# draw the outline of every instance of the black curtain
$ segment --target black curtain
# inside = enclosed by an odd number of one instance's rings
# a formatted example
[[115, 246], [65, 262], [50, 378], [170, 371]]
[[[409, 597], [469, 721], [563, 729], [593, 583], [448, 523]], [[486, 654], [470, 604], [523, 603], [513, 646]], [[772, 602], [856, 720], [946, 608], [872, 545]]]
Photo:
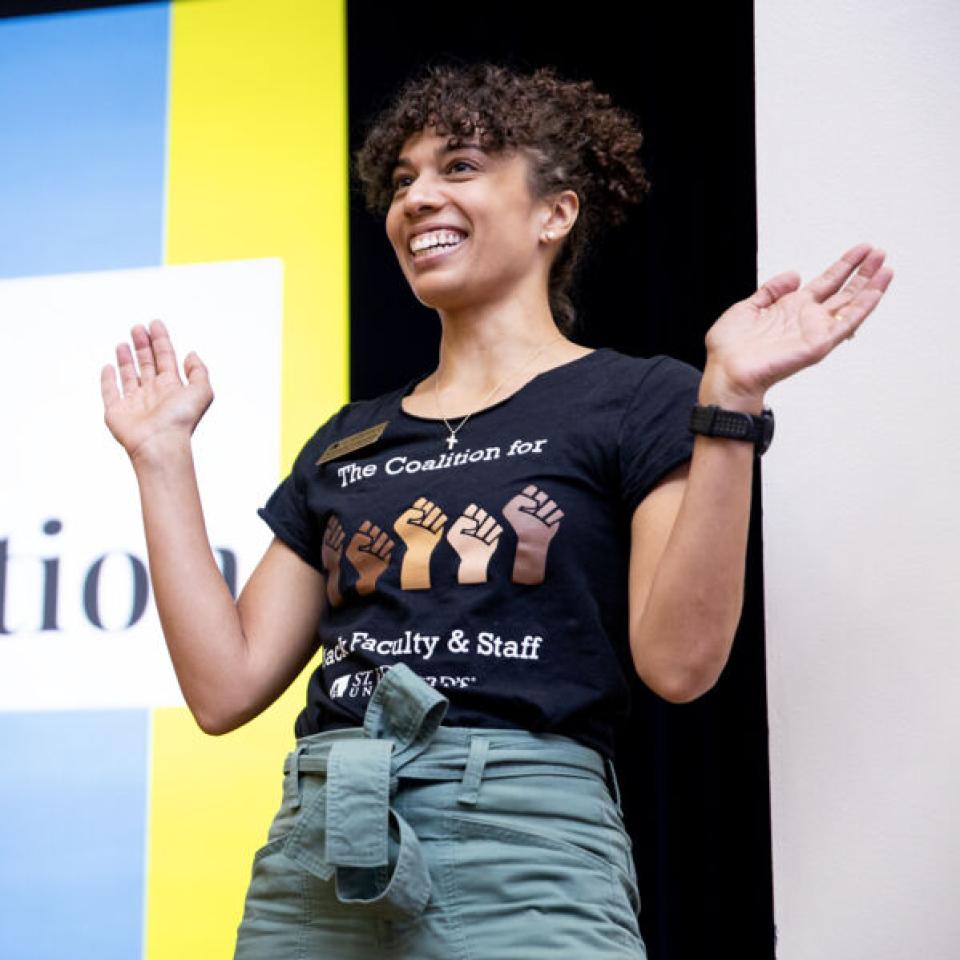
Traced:
[[[757, 289], [754, 130], [753, 9], [745, 0], [699, 7], [589, 5], [570, 18], [556, 5], [491, 2], [467, 7], [421, 1], [412, 6], [348, 2], [348, 85], [351, 150], [358, 148], [365, 122], [387, 102], [399, 84], [424, 63], [449, 58], [494, 60], [524, 69], [551, 64], [566, 77], [591, 80], [638, 116], [646, 137], [645, 159], [653, 190], [630, 224], [613, 231], [586, 266], [575, 302], [583, 324], [575, 339], [589, 346], [606, 345], [634, 355], [670, 354], [703, 368], [705, 331], [724, 308]], [[633, 839], [642, 899], [641, 924], [651, 960], [696, 960], [721, 954], [748, 960], [774, 957], [758, 474], [755, 483], [744, 614], [729, 664], [715, 689], [691, 704], [670, 706], [634, 680], [632, 717], [619, 729], [617, 761], [628, 829]], [[381, 221], [369, 216], [356, 189], [351, 192], [351, 396], [356, 399], [375, 396], [433, 368], [439, 337], [437, 315], [415, 301], [395, 261]]]

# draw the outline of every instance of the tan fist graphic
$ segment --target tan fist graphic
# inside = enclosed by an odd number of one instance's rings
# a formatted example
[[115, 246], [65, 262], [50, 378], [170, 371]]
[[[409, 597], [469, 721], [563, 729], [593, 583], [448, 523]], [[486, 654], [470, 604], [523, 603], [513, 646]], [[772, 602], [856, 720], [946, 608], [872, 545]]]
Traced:
[[563, 513], [549, 496], [531, 483], [503, 506], [503, 514], [517, 534], [518, 542], [512, 576], [513, 582], [525, 584], [538, 584], [544, 581], [547, 552], [550, 542], [557, 532]]
[[359, 594], [368, 594], [373, 592], [378, 578], [389, 564], [392, 550], [395, 543], [387, 534], [369, 520], [364, 520], [359, 529], [352, 537], [346, 552], [348, 558], [360, 575], [355, 587]]
[[322, 564], [327, 574], [326, 587], [329, 604], [334, 607], [339, 606], [342, 601], [342, 594], [340, 590], [340, 575], [341, 567], [340, 562], [343, 551], [343, 542], [345, 535], [341, 522], [335, 515], [331, 514], [324, 532], [322, 547]]
[[472, 502], [454, 522], [447, 534], [447, 540], [460, 556], [458, 583], [486, 583], [489, 562], [498, 545], [503, 529], [484, 509]]
[[394, 522], [394, 529], [406, 546], [401, 568], [401, 589], [428, 589], [430, 585], [430, 573], [429, 569], [430, 557], [442, 535], [447, 516], [443, 513], [441, 508], [425, 497], [419, 497], [412, 506], [406, 509]]

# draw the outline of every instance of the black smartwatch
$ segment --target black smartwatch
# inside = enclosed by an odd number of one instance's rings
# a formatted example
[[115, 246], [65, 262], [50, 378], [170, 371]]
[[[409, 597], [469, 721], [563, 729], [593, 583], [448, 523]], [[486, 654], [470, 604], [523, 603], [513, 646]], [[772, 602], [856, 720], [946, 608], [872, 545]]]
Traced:
[[769, 448], [774, 432], [774, 417], [771, 409], [765, 407], [759, 416], [743, 412], [726, 410], [715, 405], [704, 406], [695, 404], [690, 412], [689, 429], [693, 432], [709, 436], [753, 442], [757, 456], [761, 455]]

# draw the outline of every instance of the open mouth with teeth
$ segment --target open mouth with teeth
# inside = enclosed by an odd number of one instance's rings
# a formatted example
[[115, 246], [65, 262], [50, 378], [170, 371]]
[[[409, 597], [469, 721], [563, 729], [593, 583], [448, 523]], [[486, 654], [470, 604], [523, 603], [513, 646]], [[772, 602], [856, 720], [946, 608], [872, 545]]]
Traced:
[[409, 247], [414, 259], [418, 262], [440, 258], [459, 248], [467, 238], [465, 234], [457, 231], [443, 229], [415, 236], [409, 243]]

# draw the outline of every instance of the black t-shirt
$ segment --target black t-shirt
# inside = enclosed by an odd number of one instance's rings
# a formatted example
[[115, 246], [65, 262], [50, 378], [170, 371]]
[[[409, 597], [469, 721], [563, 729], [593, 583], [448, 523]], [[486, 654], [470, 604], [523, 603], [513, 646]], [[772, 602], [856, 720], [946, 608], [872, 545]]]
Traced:
[[307, 704], [296, 723], [296, 736], [361, 724], [367, 702], [384, 671], [401, 660], [450, 699], [443, 725], [510, 728], [565, 734], [612, 757], [614, 724], [630, 710], [625, 671], [633, 670], [627, 628], [627, 581], [632, 511], [664, 474], [691, 456], [693, 439], [687, 425], [701, 375], [694, 367], [669, 357], [636, 358], [602, 348], [536, 376], [512, 395], [470, 416], [450, 447], [444, 421], [408, 414], [400, 405], [420, 379], [375, 399], [348, 403], [326, 421], [302, 449], [291, 472], [258, 512], [281, 540], [326, 577], [329, 606], [320, 626], [321, 659], [309, 682]]

